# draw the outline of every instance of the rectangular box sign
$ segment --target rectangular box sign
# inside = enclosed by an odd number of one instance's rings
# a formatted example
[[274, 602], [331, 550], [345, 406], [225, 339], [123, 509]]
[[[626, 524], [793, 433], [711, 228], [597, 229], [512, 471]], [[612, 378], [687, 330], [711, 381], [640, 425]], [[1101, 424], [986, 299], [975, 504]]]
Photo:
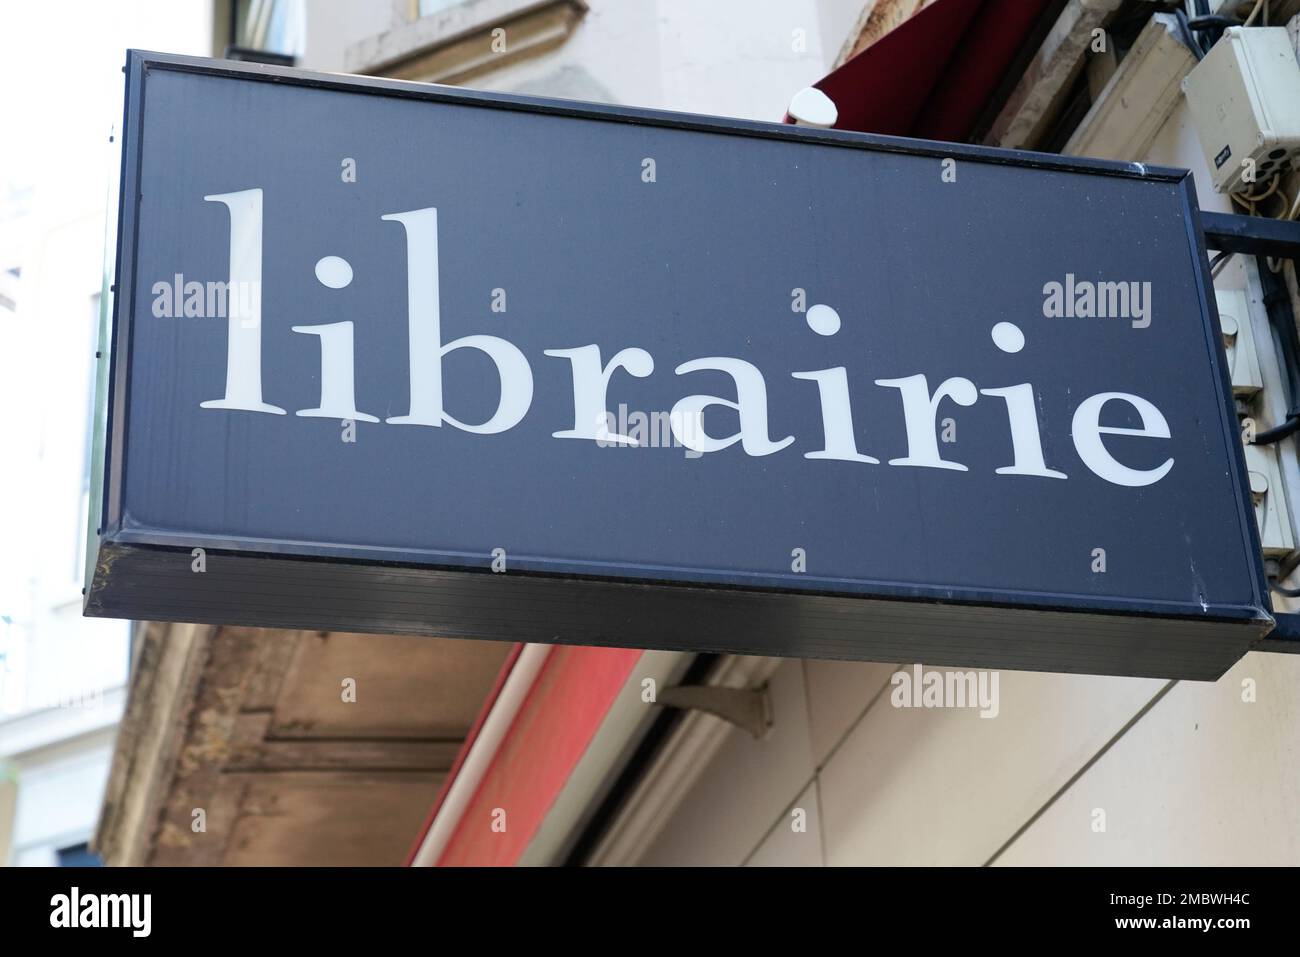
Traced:
[[1192, 187], [1184, 171], [500, 95], [140, 53], [130, 55], [102, 529], [85, 608], [90, 615], [1195, 678], [1216, 678], [1272, 626]]

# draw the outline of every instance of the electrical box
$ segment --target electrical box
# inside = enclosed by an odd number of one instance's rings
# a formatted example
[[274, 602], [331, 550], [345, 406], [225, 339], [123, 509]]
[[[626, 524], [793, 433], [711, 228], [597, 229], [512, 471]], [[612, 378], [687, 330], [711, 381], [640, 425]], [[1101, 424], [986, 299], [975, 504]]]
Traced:
[[1263, 389], [1263, 384], [1258, 355], [1255, 349], [1247, 296], [1244, 291], [1236, 289], [1215, 290], [1215, 293], [1224, 345], [1231, 376], [1231, 383], [1234, 397], [1248, 402]]
[[1255, 189], [1274, 175], [1300, 166], [1300, 67], [1285, 27], [1231, 27], [1181, 82], [1217, 192], [1233, 192]]

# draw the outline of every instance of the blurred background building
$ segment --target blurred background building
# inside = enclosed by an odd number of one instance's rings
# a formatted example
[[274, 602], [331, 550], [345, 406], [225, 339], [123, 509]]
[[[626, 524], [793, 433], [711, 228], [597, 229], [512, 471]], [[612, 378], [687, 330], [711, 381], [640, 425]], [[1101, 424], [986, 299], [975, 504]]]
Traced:
[[[117, 159], [110, 137], [120, 120], [122, 50], [133, 45], [207, 54], [211, 43], [211, 6], [151, 0], [139, 3], [9, 4], [0, 13], [0, 84], [6, 92], [0, 151], [0, 408], [6, 410], [0, 470], [0, 864], [35, 865], [89, 862], [87, 844], [95, 824], [127, 689], [129, 624], [80, 617], [89, 497], [95, 354], [105, 280], [105, 207], [116, 199]], [[49, 51], [54, 40], [75, 69], [51, 66]]]

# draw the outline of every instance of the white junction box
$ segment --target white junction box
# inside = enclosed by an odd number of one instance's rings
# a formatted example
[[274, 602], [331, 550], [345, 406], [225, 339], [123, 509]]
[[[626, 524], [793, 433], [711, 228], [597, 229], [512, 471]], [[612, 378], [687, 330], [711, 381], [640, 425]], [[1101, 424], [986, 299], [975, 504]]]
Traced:
[[1284, 558], [1296, 549], [1276, 449], [1272, 447], [1245, 444], [1245, 458], [1261, 545], [1261, 551], [1265, 558]]
[[[1217, 192], [1233, 192], [1256, 189], [1274, 175], [1300, 166], [1300, 67], [1285, 27], [1231, 27], [1181, 82]], [[1244, 178], [1252, 168], [1254, 181]]]
[[1225, 351], [1231, 376], [1231, 381], [1234, 397], [1249, 401], [1264, 387], [1253, 337], [1248, 301], [1245, 291], [1235, 289], [1216, 289], [1215, 293]]

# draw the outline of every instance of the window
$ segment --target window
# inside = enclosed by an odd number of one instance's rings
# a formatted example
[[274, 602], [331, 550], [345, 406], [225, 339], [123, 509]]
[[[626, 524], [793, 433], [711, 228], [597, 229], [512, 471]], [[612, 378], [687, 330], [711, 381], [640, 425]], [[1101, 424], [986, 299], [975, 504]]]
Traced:
[[58, 849], [56, 853], [59, 867], [102, 867], [102, 861], [99, 856], [90, 851], [86, 842], [85, 842]]
[[232, 0], [230, 27], [231, 44], [226, 51], [227, 58], [291, 65], [305, 51], [306, 15], [304, 0]]

